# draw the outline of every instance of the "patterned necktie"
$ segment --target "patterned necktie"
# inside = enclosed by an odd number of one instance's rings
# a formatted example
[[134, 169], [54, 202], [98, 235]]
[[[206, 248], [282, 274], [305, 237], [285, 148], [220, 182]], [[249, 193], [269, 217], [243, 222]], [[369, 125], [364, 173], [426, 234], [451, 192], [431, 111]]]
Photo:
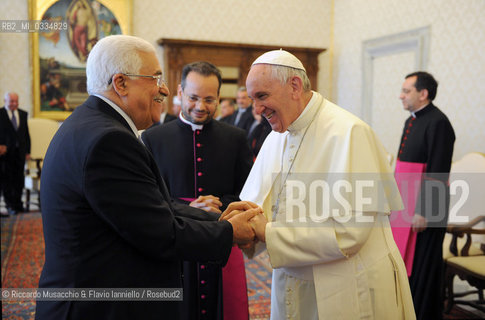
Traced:
[[15, 114], [12, 110], [12, 116], [11, 120], [15, 131], [17, 131], [18, 127], [17, 122], [15, 115]]

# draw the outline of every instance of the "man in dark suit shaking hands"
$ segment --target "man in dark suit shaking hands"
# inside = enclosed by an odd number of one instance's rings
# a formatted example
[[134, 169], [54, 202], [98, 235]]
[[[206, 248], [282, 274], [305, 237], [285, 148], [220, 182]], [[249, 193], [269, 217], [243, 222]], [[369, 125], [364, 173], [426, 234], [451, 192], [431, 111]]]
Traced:
[[0, 110], [0, 193], [3, 193], [8, 213], [11, 215], [24, 211], [21, 200], [22, 193], [24, 185], [24, 168], [26, 159], [30, 156], [30, 138], [27, 121], [27, 112], [18, 109], [19, 101], [18, 94], [11, 92], [7, 92], [4, 97], [5, 106]]
[[[153, 45], [137, 37], [116, 35], [103, 38], [93, 48], [88, 57], [86, 71], [89, 97], [63, 124], [53, 139], [46, 155], [42, 179], [43, 222], [45, 241], [45, 263], [39, 283], [39, 288], [182, 288], [181, 260], [227, 262], [233, 243], [244, 245], [250, 243], [255, 236], [248, 220], [262, 211], [252, 203], [238, 202], [230, 204], [227, 211], [245, 211], [238, 220], [217, 221], [219, 215], [173, 202], [150, 153], [139, 139], [137, 130], [146, 129], [160, 118], [161, 101], [170, 93], [162, 78], [162, 73]], [[37, 301], [36, 319], [179, 319], [178, 302], [172, 301], [65, 301]]]

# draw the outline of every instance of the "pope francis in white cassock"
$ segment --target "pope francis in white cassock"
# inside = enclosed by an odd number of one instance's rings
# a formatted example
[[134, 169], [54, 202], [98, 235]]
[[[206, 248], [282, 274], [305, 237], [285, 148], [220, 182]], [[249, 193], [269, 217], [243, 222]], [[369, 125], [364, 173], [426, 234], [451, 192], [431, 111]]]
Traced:
[[[371, 128], [357, 117], [323, 98], [319, 93], [312, 91], [302, 63], [294, 55], [282, 50], [266, 52], [253, 63], [246, 84], [256, 110], [268, 119], [273, 130], [266, 139], [240, 195], [240, 199], [254, 202], [263, 208], [265, 217], [255, 222], [256, 233], [261, 240], [261, 232], [265, 243], [260, 242], [255, 249], [257, 254], [265, 244], [273, 269], [271, 304], [271, 319], [416, 319], [405, 267], [392, 235], [388, 217], [391, 210], [399, 210], [403, 205], [384, 150]], [[319, 195], [316, 200], [308, 199], [315, 194]], [[250, 256], [255, 252], [245, 252]]]

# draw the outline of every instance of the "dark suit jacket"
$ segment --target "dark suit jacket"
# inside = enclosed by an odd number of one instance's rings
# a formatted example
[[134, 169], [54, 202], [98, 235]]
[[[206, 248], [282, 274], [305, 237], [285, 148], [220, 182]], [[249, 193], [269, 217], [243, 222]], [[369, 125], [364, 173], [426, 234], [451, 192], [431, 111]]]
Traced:
[[[121, 115], [99, 98], [91, 96], [62, 125], [51, 142], [45, 159], [42, 180], [43, 223], [45, 240], [45, 263], [39, 283], [40, 288], [181, 288], [181, 260], [211, 260], [225, 263], [230, 253], [232, 244], [232, 227], [229, 222], [203, 221], [217, 219], [217, 215], [176, 203], [172, 201], [150, 152], [135, 136]], [[36, 319], [178, 319], [178, 302], [164, 301], [148, 302], [64, 301], [50, 302], [38, 301]]]
[[30, 153], [31, 144], [29, 132], [27, 123], [27, 119], [28, 113], [22, 110], [18, 109], [19, 117], [20, 121], [19, 122], [18, 130], [16, 131], [14, 130], [13, 125], [8, 115], [6, 108], [2, 107], [0, 110], [0, 145], [7, 145], [7, 152], [8, 154], [8, 149], [13, 150], [18, 143], [19, 152], [20, 156], [25, 160], [25, 155]]
[[167, 113], [164, 119], [163, 124], [164, 124], [177, 119], [177, 117], [171, 114]]
[[247, 139], [255, 158], [257, 156], [267, 136], [272, 130], [271, 126], [267, 120], [267, 119], [263, 117], [261, 121], [248, 135]]
[[236, 123], [235, 125], [235, 121], [237, 117], [238, 111], [234, 112], [231, 117], [231, 124], [232, 124], [246, 131], [246, 135], [248, 135], [249, 131], [250, 128], [254, 120], [254, 116], [252, 114], [252, 106], [249, 106], [246, 110], [241, 116], [240, 120], [237, 125]]
[[232, 117], [234, 113], [230, 115], [228, 115], [219, 119], [220, 122], [228, 123], [229, 124], [233, 124], [234, 119]]

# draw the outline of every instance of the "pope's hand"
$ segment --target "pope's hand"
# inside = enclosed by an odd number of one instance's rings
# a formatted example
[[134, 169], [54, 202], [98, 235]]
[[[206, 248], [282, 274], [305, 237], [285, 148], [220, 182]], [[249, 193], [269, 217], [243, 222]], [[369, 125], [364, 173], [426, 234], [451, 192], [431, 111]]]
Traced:
[[250, 223], [255, 233], [258, 240], [262, 242], [265, 242], [265, 231], [268, 221], [264, 215], [265, 214], [259, 214], [255, 216], [250, 220]]
[[259, 208], [259, 206], [254, 203], [247, 201], [240, 201], [238, 202], [234, 202], [230, 203], [219, 219], [220, 220], [228, 220], [235, 216], [236, 215], [253, 208]]

